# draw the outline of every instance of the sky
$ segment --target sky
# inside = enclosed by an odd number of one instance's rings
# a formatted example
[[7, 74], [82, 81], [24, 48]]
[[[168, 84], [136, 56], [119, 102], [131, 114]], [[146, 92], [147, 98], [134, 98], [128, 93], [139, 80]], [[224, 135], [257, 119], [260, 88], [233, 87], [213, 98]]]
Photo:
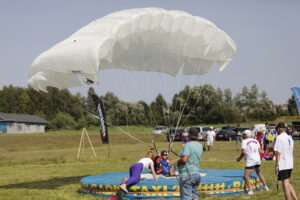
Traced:
[[[290, 87], [300, 87], [299, 49], [300, 45], [300, 1], [296, 0], [250, 0], [246, 1], [236, 0], [209, 0], [205, 1], [199, 0], [151, 0], [112, 0], [108, 1], [96, 0], [25, 0], [0, 0], [0, 89], [9, 85], [27, 87], [28, 74], [32, 62], [38, 55], [69, 36], [77, 30], [91, 22], [110, 13], [125, 9], [149, 7], [158, 7], [170, 10], [181, 10], [210, 20], [229, 35], [235, 42], [237, 46], [237, 53], [233, 60], [224, 71], [219, 72], [216, 66], [203, 76], [186, 76], [180, 75], [173, 77], [156, 73], [130, 73], [125, 71], [111, 70], [103, 71], [99, 74], [100, 84], [93, 86], [96, 92], [101, 95], [108, 91], [112, 92], [123, 100], [134, 102], [141, 100], [148, 102], [152, 101], [161, 92], [170, 103], [173, 95], [183, 89], [185, 85], [192, 85], [211, 84], [222, 89], [230, 88], [234, 94], [241, 91], [244, 86], [250, 87], [255, 83], [260, 91], [266, 91], [270, 99], [276, 104], [284, 104], [291, 96]], [[88, 86], [71, 89], [72, 93], [80, 92], [85, 96]]]

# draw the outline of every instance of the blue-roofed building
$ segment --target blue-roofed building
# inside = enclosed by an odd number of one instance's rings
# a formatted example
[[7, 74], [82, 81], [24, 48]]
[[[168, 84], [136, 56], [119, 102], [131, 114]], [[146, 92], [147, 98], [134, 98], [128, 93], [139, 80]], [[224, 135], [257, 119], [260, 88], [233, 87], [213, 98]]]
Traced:
[[45, 132], [45, 128], [46, 126], [49, 122], [42, 118], [34, 115], [19, 114], [1, 113], [0, 114], [0, 133], [38, 133]]

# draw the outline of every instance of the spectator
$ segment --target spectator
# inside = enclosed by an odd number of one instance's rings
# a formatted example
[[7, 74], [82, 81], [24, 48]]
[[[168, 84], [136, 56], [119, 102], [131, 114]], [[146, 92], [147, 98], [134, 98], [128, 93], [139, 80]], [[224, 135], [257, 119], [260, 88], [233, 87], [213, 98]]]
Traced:
[[268, 149], [269, 143], [269, 135], [270, 131], [269, 127], [269, 123], [265, 123], [265, 127], [266, 129], [264, 133], [263, 142], [263, 149], [265, 153]]
[[286, 133], [290, 136], [292, 137], [293, 129], [292, 131], [292, 126], [289, 125], [287, 128]]
[[293, 140], [286, 132], [286, 125], [283, 123], [279, 123], [276, 127], [276, 131], [278, 135], [277, 135], [274, 149], [275, 151], [276, 159], [275, 172], [277, 175], [278, 180], [282, 181], [282, 185], [285, 197], [286, 200], [290, 200], [292, 196], [293, 200], [297, 200], [297, 198], [296, 194], [292, 185], [289, 181], [289, 179], [291, 176], [292, 171], [293, 167], [293, 150], [294, 144]]
[[209, 129], [206, 134], [207, 143], [208, 149], [208, 151], [212, 150], [214, 140], [215, 140], [216, 133], [215, 132], [213, 129], [213, 127], [209, 127]]
[[233, 128], [233, 131], [236, 135], [236, 146], [237, 150], [240, 150], [241, 148], [241, 143], [242, 141], [241, 136], [240, 125], [238, 124], [234, 130]]

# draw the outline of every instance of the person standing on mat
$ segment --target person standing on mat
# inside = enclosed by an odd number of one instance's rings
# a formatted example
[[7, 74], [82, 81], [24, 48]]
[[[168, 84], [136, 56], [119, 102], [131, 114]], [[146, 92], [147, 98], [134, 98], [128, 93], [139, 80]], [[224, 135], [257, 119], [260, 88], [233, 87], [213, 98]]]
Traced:
[[245, 180], [245, 186], [247, 187], [249, 195], [253, 195], [252, 186], [250, 180], [250, 174], [255, 170], [257, 174], [262, 182], [264, 186], [263, 190], [268, 191], [270, 190], [266, 184], [266, 181], [264, 177], [261, 172], [260, 167], [261, 163], [260, 154], [262, 150], [258, 141], [252, 138], [251, 137], [251, 131], [249, 130], [245, 130], [242, 134], [242, 151], [240, 155], [237, 159], [237, 163], [238, 162], [245, 156], [246, 164], [244, 176]]
[[202, 146], [199, 142], [195, 141], [198, 139], [198, 130], [194, 128], [190, 128], [189, 131], [189, 140], [184, 146], [180, 152], [179, 155], [180, 158], [177, 162], [179, 173], [180, 194], [180, 198], [184, 200], [194, 200], [198, 199], [198, 188], [201, 179], [199, 171], [200, 171], [200, 163], [203, 150]]
[[127, 187], [129, 187], [139, 182], [141, 174], [144, 169], [151, 169], [153, 177], [155, 180], [155, 181], [157, 180], [157, 176], [154, 169], [154, 165], [153, 161], [154, 157], [154, 153], [151, 151], [149, 151], [145, 157], [141, 159], [136, 163], [130, 166], [129, 173], [130, 171], [130, 178], [120, 185], [120, 189], [124, 191], [126, 193], [128, 193]]

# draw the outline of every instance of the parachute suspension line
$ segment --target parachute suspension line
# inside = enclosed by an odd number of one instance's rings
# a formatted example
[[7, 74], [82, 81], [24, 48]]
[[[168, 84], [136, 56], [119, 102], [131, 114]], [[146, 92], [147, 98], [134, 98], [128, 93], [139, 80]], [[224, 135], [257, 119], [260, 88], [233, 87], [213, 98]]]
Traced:
[[[107, 144], [107, 146], [108, 150], [107, 148], [108, 155], [107, 153], [107, 158], [111, 158], [111, 147], [109, 142], [105, 144]], [[81, 84], [81, 91], [88, 91], [87, 87], [88, 89], [89, 88], [92, 86], [86, 87], [86, 85], [85, 84]], [[104, 99], [100, 100], [102, 101], [102, 104], [104, 112], [105, 112], [105, 106]], [[85, 107], [83, 106], [85, 105], [81, 105], [81, 106], [85, 112], [89, 114], [89, 113]], [[103, 120], [106, 125], [107, 123], [106, 118], [105, 120]], [[100, 120], [99, 117], [96, 119]], [[106, 134], [108, 134], [107, 132]]]
[[[179, 117], [176, 124], [176, 128], [178, 128], [180, 121], [184, 112], [184, 110], [186, 106], [190, 96], [191, 91], [193, 87], [189, 87], [188, 94], [185, 100], [183, 107], [180, 111]], [[195, 78], [195, 76], [193, 76], [192, 79], [192, 83], [194, 82]], [[196, 69], [196, 74], [198, 74], [198, 72]], [[203, 78], [202, 83], [204, 80]], [[198, 69], [199, 71], [199, 68]]]
[[[149, 105], [151, 117], [156, 125], [157, 127], [158, 125], [158, 124], [154, 115], [152, 108], [151, 103]], [[150, 89], [149, 84], [150, 86], [149, 82], [149, 78], [147, 78], [147, 83], [146, 81], [147, 84], [146, 85], [148, 91]], [[146, 75], [149, 77], [149, 74]]]
[[[162, 109], [164, 110], [162, 110], [165, 123], [165, 124], [168, 128], [170, 125], [170, 115], [168, 103], [165, 100], [166, 105], [162, 105]], [[167, 76], [166, 74], [162, 74], [163, 78], [164, 87], [167, 92], [168, 89], [166, 81], [166, 76]], [[161, 66], [163, 66], [162, 59], [163, 61], [162, 56], [162, 55], [160, 55]], [[166, 117], [166, 112], [165, 112], [167, 109], [167, 115]]]
[[[129, 106], [128, 97], [128, 93], [126, 88], [124, 88], [123, 91], [125, 91], [126, 106], [126, 117], [127, 125], [126, 123], [127, 127], [127, 132], [121, 128], [119, 127], [117, 128], [123, 131], [123, 133], [124, 133], [130, 137], [131, 138], [135, 138], [135, 141], [137, 138], [137, 141], [142, 141], [142, 143], [146, 144], [145, 142], [141, 140], [136, 137], [131, 135], [129, 129]], [[130, 80], [131, 85], [135, 88], [136, 92], [139, 93], [139, 92], [136, 82], [135, 83], [134, 78], [131, 72], [131, 71], [135, 71], [134, 70], [132, 67], [131, 70], [130, 68], [128, 72], [126, 69], [127, 74], [128, 73]], [[123, 83], [122, 86], [124, 87]], [[149, 142], [151, 142], [150, 140]]]
[[[169, 127], [170, 127], [171, 123], [170, 118], [170, 103], [169, 105], [166, 101], [166, 112], [164, 110], [163, 112], [166, 123], [166, 126]], [[166, 92], [168, 90], [166, 78], [166, 75], [163, 75], [164, 78], [163, 79], [164, 87]], [[167, 112], [167, 116], [165, 116], [165, 112], [166, 114]]]
[[[201, 97], [205, 95], [205, 93], [201, 94], [203, 95], [199, 95], [196, 101], [196, 102], [188, 114], [183, 121], [182, 125], [183, 125], [190, 115], [194, 109], [197, 105]], [[220, 72], [216, 74], [213, 78], [211, 82], [212, 85], [218, 78], [220, 74]]]
[[[127, 131], [126, 131], [118, 126], [117, 128], [119, 129], [125, 134], [130, 137], [130, 138], [147, 145], [145, 142], [132, 135], [131, 134], [129, 130], [129, 110], [128, 93], [126, 88], [124, 88], [123, 87], [123, 91], [125, 91], [126, 107], [126, 121]], [[134, 80], [134, 78], [130, 72], [134, 70], [133, 69], [129, 69], [129, 71], [126, 70], [127, 74], [128, 73], [130, 80], [130, 82], [133, 87], [136, 91], [138, 94], [138, 88]], [[116, 127], [114, 126], [110, 124], [111, 127]], [[124, 85], [123, 84], [119, 84], [122, 85], [124, 87]]]
[[125, 96], [127, 97], [125, 97], [126, 103], [126, 113], [125, 111], [126, 118], [126, 122], [127, 132], [131, 132], [129, 130], [128, 120], [129, 122], [129, 106], [128, 97], [127, 93], [128, 95], [127, 91]]
[[[115, 126], [109, 123], [109, 122], [105, 122], [108, 123], [106, 124], [113, 128], [117, 128], [118, 129], [132, 139], [144, 144], [147, 145], [145, 142], [136, 137], [132, 135], [128, 132], [127, 132], [123, 129], [118, 126]], [[99, 117], [93, 114], [86, 110], [84, 111], [88, 113], [86, 114], [88, 114], [97, 119], [99, 119]]]
[[[178, 96], [176, 96], [175, 103], [175, 107], [173, 108], [174, 110], [172, 111], [176, 111], [177, 109], [177, 104], [179, 101], [179, 110], [181, 110], [181, 104], [179, 98], [178, 100]], [[176, 83], [176, 90], [179, 91], [180, 84], [181, 80], [181, 77], [179, 77], [179, 79]], [[172, 120], [172, 126], [176, 125], [175, 124], [175, 113], [173, 113]], [[182, 65], [181, 67], [183, 67]]]
[[[175, 101], [175, 106], [174, 110], [176, 113], [177, 108], [177, 104], [179, 101], [179, 111], [180, 109], [179, 116], [177, 122], [175, 122], [175, 119], [176, 117], [174, 112], [173, 115], [173, 120], [172, 125], [173, 127], [176, 123], [175, 130], [175, 132], [177, 128], [178, 129], [179, 122], [181, 118], [181, 116], [184, 110], [187, 99], [185, 102], [182, 108], [182, 102], [178, 95], [177, 94]], [[176, 133], [171, 137], [169, 137], [169, 143], [168, 152], [173, 152], [174, 154], [172, 147], [175, 139]], [[179, 81], [177, 81], [176, 87], [178, 92], [181, 84], [182, 79], [180, 75], [179, 77]], [[189, 95], [191, 88], [190, 86], [188, 93], [188, 97]], [[182, 68], [185, 66], [183, 65], [180, 67]], [[194, 81], [194, 77], [193, 75], [193, 79]]]
[[[173, 113], [172, 119], [173, 118], [172, 122], [172, 126], [174, 126], [175, 124], [175, 113], [177, 109], [177, 104], [179, 101], [179, 110], [181, 110], [182, 104], [179, 98], [178, 99], [179, 95], [176, 95], [175, 104], [175, 108], [174, 106], [173, 110], [174, 108]], [[175, 138], [176, 134], [176, 130], [178, 127], [177, 123], [175, 129], [175, 133], [172, 135], [170, 131], [169, 138], [168, 152], [172, 152], [173, 151], [172, 148]], [[176, 89], [178, 92], [181, 84], [181, 76], [179, 76], [176, 86]], [[182, 64], [181, 69], [183, 66]]]
[[[151, 116], [151, 117], [156, 125], [157, 127], [158, 125], [158, 124], [154, 115], [151, 105], [151, 102], [149, 105]], [[138, 57], [139, 56], [143, 64], [143, 68], [145, 69], [145, 63], [143, 55], [141, 55], [142, 51], [139, 51]], [[149, 76], [151, 75], [147, 74], [145, 75], [148, 77], [147, 80], [147, 87], [148, 91], [150, 89], [149, 86]]]
[[[183, 126], [184, 123], [188, 117], [186, 117], [183, 123], [179, 126], [180, 121], [184, 111], [185, 107], [186, 106], [190, 95], [191, 89], [193, 87], [189, 87], [187, 98], [186, 97], [184, 105], [181, 111], [181, 105], [180, 107], [180, 111], [179, 118], [178, 118], [175, 130], [179, 127], [182, 126]], [[175, 153], [172, 148], [175, 138], [175, 133], [171, 140], [170, 138], [168, 152], [172, 152]], [[189, 115], [192, 111], [196, 106], [195, 104], [191, 110], [190, 109]], [[205, 79], [202, 79], [202, 81], [201, 86], [204, 83]], [[193, 83], [195, 79], [195, 78], [193, 75], [192, 82]], [[198, 102], [199, 98], [198, 96], [196, 104]], [[198, 75], [198, 71], [196, 71], [197, 73]], [[177, 103], [177, 100], [176, 101]]]
[[[106, 121], [107, 125], [108, 125], [114, 128], [117, 128], [122, 131], [121, 132], [125, 134], [132, 139], [139, 142], [144, 144], [148, 146], [150, 146], [145, 143], [145, 142], [134, 136], [122, 129], [123, 128], [113, 126], [113, 125]], [[84, 105], [80, 104], [80, 105], [86, 113], [95, 118], [99, 120], [99, 117], [96, 115], [88, 111], [86, 107]], [[42, 94], [47, 95], [57, 99], [58, 100], [64, 103], [66, 103], [66, 101], [62, 99], [44, 92], [42, 91], [39, 92]], [[74, 105], [78, 105], [78, 103], [73, 103], [75, 104], [71, 104]]]

